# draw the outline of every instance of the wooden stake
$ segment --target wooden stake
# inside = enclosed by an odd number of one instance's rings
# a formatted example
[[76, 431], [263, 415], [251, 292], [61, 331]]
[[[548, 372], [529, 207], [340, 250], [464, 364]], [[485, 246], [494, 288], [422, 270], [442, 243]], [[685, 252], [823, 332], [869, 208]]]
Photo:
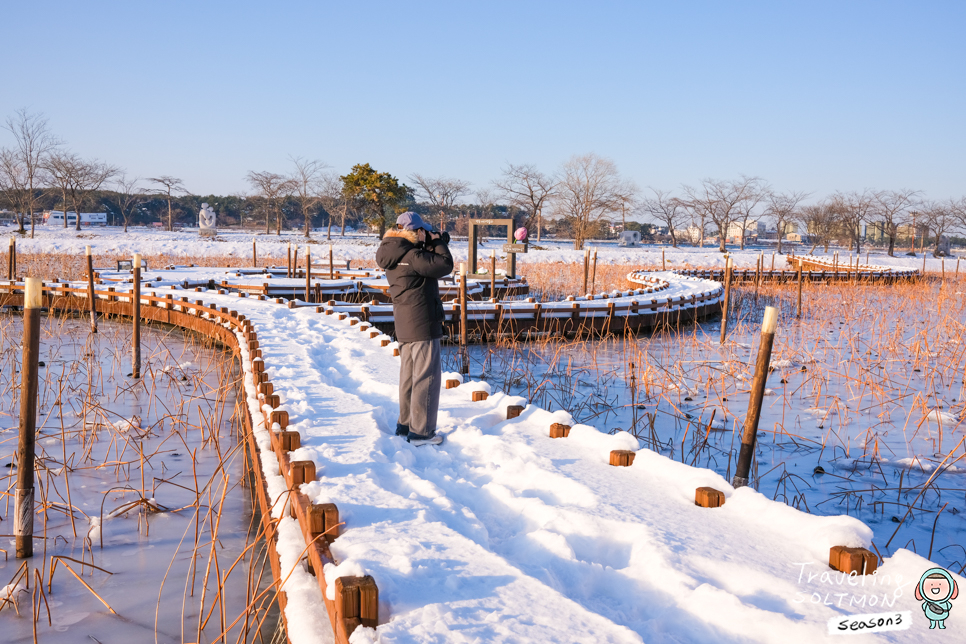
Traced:
[[797, 319], [801, 319], [802, 307], [802, 282], [803, 278], [802, 273], [802, 262], [799, 262], [797, 269], [797, 311], [796, 315]]
[[596, 268], [597, 262], [597, 250], [598, 249], [594, 248], [593, 253], [593, 259], [592, 263], [593, 265], [592, 269], [591, 286], [591, 294], [595, 293]]
[[19, 431], [17, 482], [14, 521], [16, 558], [27, 558], [33, 556], [33, 541], [35, 442], [37, 406], [40, 318], [42, 303], [42, 281], [37, 278], [25, 278], [21, 399]]
[[730, 297], [732, 266], [732, 260], [729, 255], [726, 259], [726, 265], [724, 275], [724, 300], [722, 308], [722, 314], [720, 340], [720, 344], [724, 344], [727, 332]]
[[16, 254], [15, 247], [15, 240], [12, 236], [9, 240], [8, 263], [8, 280], [13, 281], [15, 277], [16, 270], [15, 265], [15, 258]]
[[588, 291], [589, 273], [590, 249], [586, 248], [584, 254], [584, 267], [583, 288], [582, 293], [587, 295]]
[[467, 329], [468, 324], [467, 305], [467, 287], [466, 264], [461, 262], [460, 267], [460, 289], [459, 293], [460, 303], [460, 335], [461, 357], [461, 374], [469, 374], [468, 354], [467, 345], [468, 336]]
[[305, 295], [305, 302], [308, 303], [311, 301], [311, 276], [312, 272], [311, 268], [311, 249], [307, 244], [306, 249], [306, 272]]
[[666, 270], [666, 264], [665, 251], [662, 247], [662, 270]]
[[140, 378], [141, 353], [140, 338], [140, 288], [141, 258], [141, 254], [135, 254], [133, 261], [133, 284], [131, 301], [132, 301], [133, 334], [132, 341], [132, 377], [136, 379]]
[[257, 251], [256, 240], [253, 236], [253, 243], [252, 266], [256, 268], [257, 268]]
[[329, 278], [330, 280], [334, 279], [334, 273], [333, 252], [333, 248], [331, 244], [329, 246]]
[[491, 282], [490, 287], [491, 285], [490, 297], [495, 299], [497, 297], [495, 288], [496, 276], [496, 263], [495, 250], [491, 250], [490, 266]]
[[87, 245], [86, 250], [88, 273], [88, 295], [90, 308], [91, 332], [95, 334], [98, 332], [97, 325], [97, 319], [95, 297], [94, 276], [91, 246]]
[[772, 253], [771, 262], [771, 272], [774, 272], [775, 260], [775, 252]]
[[758, 356], [751, 391], [751, 395], [742, 437], [742, 442], [736, 466], [736, 471], [732, 484], [736, 488], [747, 486], [750, 469], [756, 438], [762, 403], [769, 367], [772, 348], [777, 327], [777, 309], [773, 307], [766, 307], [763, 322]]

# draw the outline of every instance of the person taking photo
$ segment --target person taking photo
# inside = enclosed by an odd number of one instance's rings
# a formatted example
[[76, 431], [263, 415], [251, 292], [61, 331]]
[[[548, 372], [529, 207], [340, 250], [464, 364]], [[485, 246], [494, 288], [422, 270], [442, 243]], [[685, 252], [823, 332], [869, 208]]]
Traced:
[[396, 433], [415, 445], [441, 444], [444, 438], [436, 432], [442, 374], [441, 369], [440, 340], [443, 334], [444, 313], [437, 280], [453, 272], [454, 262], [448, 246], [449, 234], [435, 231], [414, 212], [405, 212], [397, 218], [396, 229], [387, 231], [376, 253], [376, 264], [386, 271], [393, 308], [396, 340], [399, 344], [400, 364], [399, 389], [399, 414]]

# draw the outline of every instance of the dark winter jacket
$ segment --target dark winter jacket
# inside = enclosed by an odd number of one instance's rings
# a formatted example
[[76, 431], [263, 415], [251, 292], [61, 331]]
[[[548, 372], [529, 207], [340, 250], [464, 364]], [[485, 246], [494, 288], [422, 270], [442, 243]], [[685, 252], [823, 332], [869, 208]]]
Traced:
[[440, 242], [428, 248], [417, 244], [417, 235], [416, 231], [388, 230], [377, 251], [376, 259], [378, 266], [386, 271], [393, 305], [396, 339], [401, 342], [425, 341], [440, 338], [443, 334], [444, 314], [437, 281], [453, 271], [453, 258], [447, 246]]

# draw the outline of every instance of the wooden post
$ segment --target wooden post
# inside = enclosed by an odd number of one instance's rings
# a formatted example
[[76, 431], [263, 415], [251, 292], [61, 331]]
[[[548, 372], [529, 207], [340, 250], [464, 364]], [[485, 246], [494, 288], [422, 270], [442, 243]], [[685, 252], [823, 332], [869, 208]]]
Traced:
[[591, 294], [595, 293], [596, 270], [597, 260], [597, 250], [598, 249], [594, 248], [593, 253], [592, 269], [591, 284]]
[[16, 269], [15, 264], [16, 251], [15, 250], [15, 240], [12, 236], [9, 240], [8, 265], [8, 280], [13, 281], [15, 278]]
[[590, 249], [586, 247], [584, 254], [584, 266], [583, 287], [582, 294], [588, 294], [589, 269], [590, 253]]
[[797, 311], [796, 315], [797, 319], [801, 319], [802, 307], [802, 264], [803, 263], [799, 262], [797, 270]]
[[732, 485], [736, 488], [748, 486], [750, 469], [756, 438], [762, 403], [769, 367], [771, 352], [777, 327], [777, 309], [773, 307], [766, 307], [763, 322], [758, 356], [751, 391], [751, 396], [744, 426], [741, 446]]
[[95, 300], [94, 273], [93, 269], [92, 252], [91, 245], [86, 246], [86, 253], [88, 272], [88, 295], [90, 308], [91, 328], [91, 332], [95, 334], [98, 332], [97, 325], [97, 320]]
[[311, 259], [311, 249], [307, 244], [306, 249], [306, 272], [305, 295], [305, 302], [308, 303], [311, 301], [311, 276], [312, 272]]
[[491, 250], [490, 266], [491, 282], [490, 287], [491, 285], [490, 298], [496, 298], [496, 292], [495, 288], [496, 280], [496, 263], [495, 250]]
[[136, 379], [140, 378], [141, 349], [140, 344], [140, 289], [141, 255], [135, 253], [133, 261], [133, 283], [131, 300], [132, 304], [133, 331], [132, 342], [132, 377]]
[[35, 278], [25, 279], [21, 399], [19, 430], [18, 461], [14, 522], [16, 558], [27, 558], [33, 556], [33, 543], [35, 440], [37, 407], [40, 318], [42, 303], [42, 280]]
[[252, 266], [256, 268], [257, 268], [257, 251], [256, 240], [253, 236], [253, 243]]
[[720, 340], [720, 344], [724, 344], [726, 337], [727, 331], [730, 296], [731, 278], [732, 260], [729, 255], [726, 259], [726, 265], [724, 275], [724, 300], [722, 310], [722, 314]]
[[459, 293], [460, 303], [460, 336], [461, 358], [461, 374], [469, 374], [468, 354], [467, 343], [468, 337], [467, 328], [468, 324], [467, 305], [467, 288], [466, 263], [460, 263], [460, 289]]
[[923, 254], [923, 261], [922, 276], [924, 277], [926, 273], [926, 257], [924, 253]]
[[298, 273], [298, 247], [296, 246], [294, 250], [293, 257], [293, 271], [292, 278], [297, 278], [298, 276], [297, 271]]
[[959, 267], [960, 262], [960, 258], [957, 258], [956, 268], [955, 277], [959, 278], [958, 277]]
[[758, 299], [758, 295], [759, 287], [761, 280], [761, 274], [763, 267], [763, 255], [760, 253], [756, 267], [755, 286], [755, 300], [757, 304]]
[[292, 255], [291, 242], [288, 242], [287, 249], [287, 278], [292, 278]]
[[770, 271], [773, 272], [774, 272], [775, 257], [775, 253], [773, 250], [771, 261], [771, 267]]
[[333, 247], [331, 243], [329, 246], [329, 278], [330, 280], [334, 279], [334, 274], [333, 251]]

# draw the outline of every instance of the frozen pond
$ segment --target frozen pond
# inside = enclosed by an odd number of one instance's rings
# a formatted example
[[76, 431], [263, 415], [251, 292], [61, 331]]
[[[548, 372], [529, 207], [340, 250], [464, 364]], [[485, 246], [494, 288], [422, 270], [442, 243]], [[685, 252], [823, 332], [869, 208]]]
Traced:
[[[713, 469], [731, 480], [748, 402], [764, 305], [780, 306], [783, 320], [776, 338], [760, 424], [753, 484], [761, 493], [807, 512], [824, 515], [849, 514], [866, 522], [874, 531], [874, 544], [883, 556], [904, 546], [959, 572], [966, 562], [966, 502], [964, 432], [964, 299], [959, 287], [910, 284], [887, 288], [836, 286], [810, 288], [802, 321], [795, 321], [794, 291], [766, 288], [756, 300], [753, 289], [737, 289], [736, 317], [725, 345], [719, 345], [720, 326], [717, 320], [639, 338], [470, 345], [471, 373], [549, 410], [566, 409], [579, 421], [606, 431], [630, 431], [642, 445], [683, 462]], [[444, 370], [458, 371], [458, 348], [446, 348]]]
[[[211, 642], [227, 629], [229, 641], [252, 641], [260, 625], [263, 636], [269, 641], [279, 622], [272, 589], [257, 597], [272, 581], [261, 543], [255, 544], [259, 523], [253, 515], [235, 419], [236, 364], [220, 349], [176, 330], [142, 326], [142, 380], [130, 379], [130, 324], [100, 322], [100, 333], [92, 335], [86, 319], [48, 317], [42, 318], [37, 454], [34, 556], [27, 560], [15, 560], [11, 509], [15, 484], [22, 328], [19, 314], [0, 315], [0, 468], [4, 497], [0, 510], [0, 588], [7, 587], [0, 595], [0, 638], [4, 643], [35, 641], [55, 642]], [[20, 565], [29, 565], [30, 584], [27, 590]], [[38, 592], [37, 577], [43, 578], [43, 597]]]

